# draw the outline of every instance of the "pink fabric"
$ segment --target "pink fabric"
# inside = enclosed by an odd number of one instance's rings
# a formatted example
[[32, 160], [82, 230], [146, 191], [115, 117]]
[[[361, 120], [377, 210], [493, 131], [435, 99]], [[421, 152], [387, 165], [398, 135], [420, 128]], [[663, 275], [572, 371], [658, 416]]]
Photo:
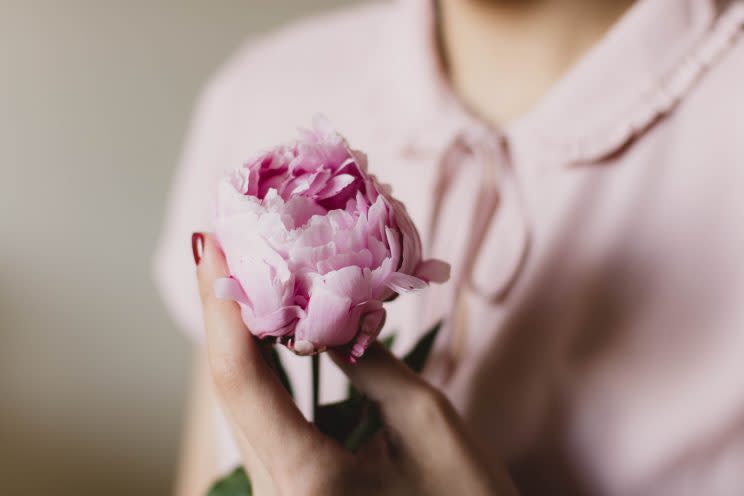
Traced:
[[[212, 80], [200, 103], [175, 187], [157, 259], [158, 281], [177, 321], [197, 337], [202, 328], [188, 240], [192, 230], [208, 229], [209, 205], [223, 167], [235, 167], [256, 151], [281, 141], [317, 111], [324, 112], [355, 146], [368, 152], [371, 172], [390, 184], [423, 232], [424, 255], [452, 262], [451, 282], [390, 303], [384, 332], [398, 331], [397, 349], [406, 350], [429, 325], [444, 316], [447, 323], [426, 375], [448, 394], [489, 456], [506, 463], [523, 494], [689, 495], [744, 495], [744, 127], [744, 4], [738, 1], [694, 0], [640, 0], [533, 110], [498, 129], [487, 126], [465, 112], [440, 72], [432, 36], [432, 11], [426, 0], [356, 7], [299, 23], [246, 46]], [[308, 361], [290, 360], [290, 373], [300, 388], [300, 402], [306, 409], [309, 399]], [[323, 393], [328, 400], [341, 396], [345, 382], [327, 365], [322, 369]], [[238, 456], [225, 445], [225, 468]]]

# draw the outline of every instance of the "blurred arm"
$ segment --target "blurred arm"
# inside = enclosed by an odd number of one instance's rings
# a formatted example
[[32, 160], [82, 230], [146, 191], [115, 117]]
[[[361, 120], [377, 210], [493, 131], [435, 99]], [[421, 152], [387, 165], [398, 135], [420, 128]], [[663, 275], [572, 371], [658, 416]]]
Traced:
[[214, 415], [216, 404], [210, 378], [208, 374], [205, 352], [203, 347], [195, 347], [190, 396], [188, 406], [174, 495], [179, 496], [204, 496], [208, 488], [217, 476], [216, 432]]

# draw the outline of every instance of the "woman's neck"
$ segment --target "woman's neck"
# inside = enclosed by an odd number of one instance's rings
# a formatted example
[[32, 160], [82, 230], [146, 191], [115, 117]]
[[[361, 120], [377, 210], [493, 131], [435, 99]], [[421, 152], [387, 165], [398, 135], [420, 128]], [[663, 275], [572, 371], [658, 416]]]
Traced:
[[529, 110], [548, 90], [552, 85], [623, 13], [634, 0], [439, 0], [439, 34], [443, 60], [453, 87], [468, 107], [481, 117], [494, 124], [503, 123]]

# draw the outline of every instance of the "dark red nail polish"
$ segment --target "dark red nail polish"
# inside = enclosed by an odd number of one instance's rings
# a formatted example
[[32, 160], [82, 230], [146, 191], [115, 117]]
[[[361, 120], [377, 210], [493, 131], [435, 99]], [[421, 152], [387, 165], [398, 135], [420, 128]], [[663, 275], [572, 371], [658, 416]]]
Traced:
[[192, 250], [194, 258], [195, 264], [198, 265], [202, 258], [204, 250], [204, 234], [200, 232], [196, 232], [192, 234]]

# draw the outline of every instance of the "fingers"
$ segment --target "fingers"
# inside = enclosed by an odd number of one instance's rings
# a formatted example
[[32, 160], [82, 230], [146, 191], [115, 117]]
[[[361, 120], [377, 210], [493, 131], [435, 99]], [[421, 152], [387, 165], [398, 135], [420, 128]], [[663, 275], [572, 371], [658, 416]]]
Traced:
[[214, 295], [213, 287], [215, 279], [228, 276], [228, 271], [224, 257], [213, 237], [204, 234], [201, 260], [197, 264], [197, 275], [203, 308], [210, 368], [219, 396], [232, 423], [240, 432], [239, 441], [242, 436], [250, 445], [247, 450], [254, 450], [272, 474], [298, 462], [307, 463], [308, 454], [316, 453], [326, 444], [323, 437], [301, 414], [262, 355], [259, 344], [246, 328], [242, 320], [239, 307], [235, 302], [217, 299]]
[[371, 345], [357, 363], [352, 364], [332, 352], [332, 357], [336, 363], [348, 377], [355, 387], [377, 402], [385, 406], [395, 406], [398, 400], [405, 398], [413, 390], [425, 385], [424, 381], [395, 357], [383, 346], [376, 342]]
[[[350, 364], [334, 354], [334, 360], [350, 379], [354, 386], [379, 404], [386, 429], [390, 435], [397, 458], [398, 468], [410, 467], [415, 472], [423, 471], [430, 472], [431, 485], [441, 490], [451, 478], [439, 476], [451, 472], [455, 466], [459, 466], [459, 475], [469, 480], [491, 482], [487, 469], [480, 461], [479, 453], [471, 441], [460, 418], [445, 395], [427, 383], [379, 343], [374, 343], [356, 364]], [[471, 494], [496, 494], [488, 491], [456, 487], [442, 492], [446, 494], [454, 493]], [[374, 454], [377, 447], [372, 446], [369, 450]], [[361, 454], [370, 459], [367, 453], [363, 450]], [[436, 491], [426, 490], [426, 494]]]
[[334, 354], [334, 360], [351, 381], [354, 386], [379, 404], [387, 427], [406, 444], [415, 445], [423, 449], [427, 449], [432, 436], [425, 432], [428, 429], [449, 429], [448, 423], [457, 417], [445, 396], [430, 385], [398, 359], [387, 349], [379, 343], [374, 343], [356, 364], [351, 364]]
[[227, 420], [231, 430], [237, 438], [236, 441], [245, 468], [249, 476], [252, 489], [254, 494], [271, 496], [280, 494], [278, 489], [274, 481], [263, 462], [245, 437], [240, 429], [236, 427], [228, 416]]

